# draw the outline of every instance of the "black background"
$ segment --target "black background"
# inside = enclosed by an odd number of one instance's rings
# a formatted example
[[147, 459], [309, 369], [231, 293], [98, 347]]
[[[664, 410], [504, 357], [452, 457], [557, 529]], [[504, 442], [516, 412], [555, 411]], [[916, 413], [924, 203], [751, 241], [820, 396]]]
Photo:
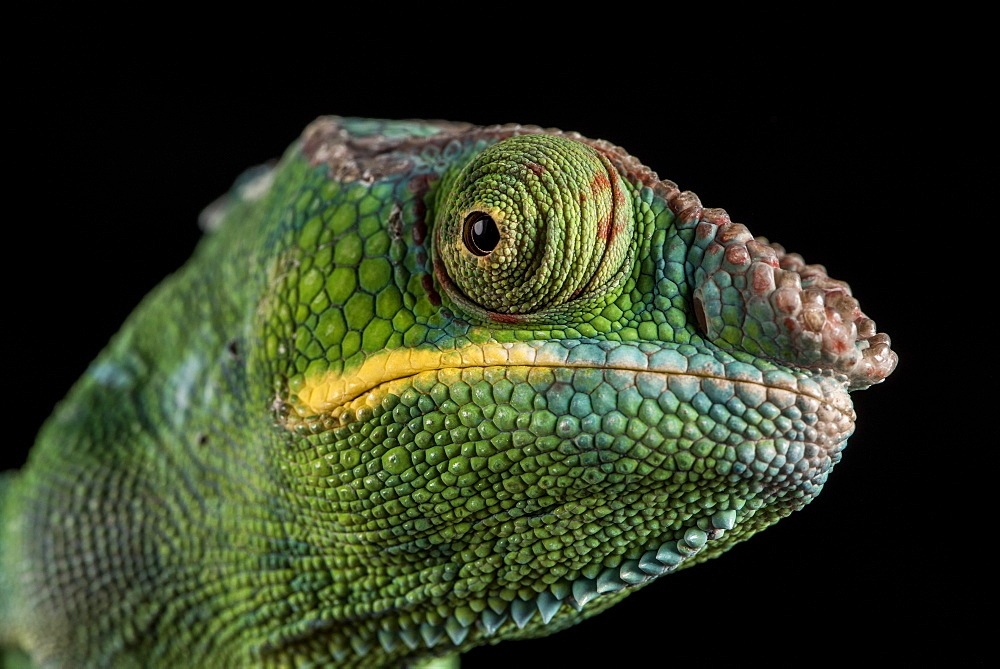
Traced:
[[244, 168], [278, 156], [310, 120], [321, 114], [539, 124], [610, 140], [750, 228], [849, 281], [865, 312], [892, 336], [900, 367], [884, 384], [855, 395], [858, 428], [823, 494], [810, 506], [711, 563], [669, 576], [633, 595], [610, 611], [550, 638], [477, 649], [463, 659], [465, 668], [551, 663], [569, 666], [722, 664], [732, 662], [811, 666], [868, 660], [984, 662], [985, 650], [975, 609], [990, 597], [977, 552], [995, 517], [994, 507], [975, 501], [993, 479], [983, 455], [996, 436], [973, 427], [967, 380], [977, 369], [961, 329], [965, 245], [976, 245], [976, 234], [962, 234], [968, 218], [944, 156], [968, 129], [954, 113], [955, 96], [943, 96], [934, 62], [888, 59], [875, 65], [800, 63], [801, 68], [736, 57], [723, 72], [693, 73], [634, 61], [569, 80], [556, 65], [503, 79], [466, 77], [460, 81], [404, 63], [374, 83], [368, 61], [312, 62], [307, 76], [287, 78], [280, 68], [254, 71], [263, 55], [219, 69], [177, 68], [171, 61], [134, 61], [125, 53], [108, 60], [66, 58], [56, 67], [28, 68], [11, 82], [9, 110], [17, 118], [8, 131], [4, 327], [8, 428], [1, 465], [19, 467], [39, 425], [144, 294], [188, 257], [198, 239], [197, 212], [223, 192]]

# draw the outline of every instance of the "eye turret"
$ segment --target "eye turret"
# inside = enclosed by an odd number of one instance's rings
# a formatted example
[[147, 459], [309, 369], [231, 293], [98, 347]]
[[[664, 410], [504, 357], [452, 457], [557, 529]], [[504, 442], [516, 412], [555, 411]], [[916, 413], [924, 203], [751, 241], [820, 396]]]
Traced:
[[568, 138], [545, 135], [525, 135], [508, 138], [489, 147], [448, 180], [436, 222], [436, 254], [442, 266], [444, 289], [457, 303], [497, 314], [530, 314], [553, 309], [601, 290], [621, 270], [632, 245], [635, 227], [631, 193], [608, 159], [591, 146]]

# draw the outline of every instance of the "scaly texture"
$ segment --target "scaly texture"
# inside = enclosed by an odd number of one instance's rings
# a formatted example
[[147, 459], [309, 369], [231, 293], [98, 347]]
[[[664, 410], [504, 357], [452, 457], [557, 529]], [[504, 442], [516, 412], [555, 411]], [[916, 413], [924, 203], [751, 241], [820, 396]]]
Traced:
[[455, 653], [483, 643], [550, 634], [604, 609], [657, 577], [716, 555], [803, 505], [818, 493], [855, 427], [849, 391], [880, 381], [892, 371], [896, 357], [843, 283], [748, 231], [606, 142], [537, 127], [329, 118], [316, 120], [275, 168], [251, 171], [205, 217], [206, 237], [191, 262], [145, 300], [44, 426], [24, 471], [0, 479], [0, 643], [24, 649], [40, 666], [388, 666]]

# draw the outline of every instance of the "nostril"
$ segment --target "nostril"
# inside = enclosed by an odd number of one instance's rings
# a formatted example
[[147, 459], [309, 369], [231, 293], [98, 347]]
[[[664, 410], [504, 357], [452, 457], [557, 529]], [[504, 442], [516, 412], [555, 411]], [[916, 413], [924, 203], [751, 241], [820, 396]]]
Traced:
[[693, 299], [693, 309], [697, 324], [702, 334], [708, 337], [708, 323], [704, 304], [699, 297], [695, 296]]

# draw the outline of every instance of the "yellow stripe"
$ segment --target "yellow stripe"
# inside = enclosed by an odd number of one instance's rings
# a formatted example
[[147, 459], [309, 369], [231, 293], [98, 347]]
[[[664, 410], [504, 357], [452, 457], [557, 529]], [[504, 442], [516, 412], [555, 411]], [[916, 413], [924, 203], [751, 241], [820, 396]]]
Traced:
[[306, 378], [292, 403], [299, 415], [303, 417], [327, 413], [351, 400], [380, 385], [396, 379], [406, 378], [422, 372], [440, 369], [493, 366], [545, 364], [539, 357], [535, 347], [524, 343], [475, 345], [445, 352], [414, 349], [400, 349], [378, 353], [366, 359], [359, 369], [343, 374], [331, 372]]
[[[698, 377], [713, 377], [710, 373], [691, 371], [683, 357], [671, 357], [658, 361], [644, 355], [624, 362], [588, 360], [578, 356], [573, 362], [567, 360], [568, 350], [561, 347], [545, 348], [546, 342], [517, 342], [513, 343], [489, 343], [445, 351], [405, 348], [377, 353], [366, 359], [360, 367], [342, 374], [332, 371], [304, 378], [298, 391], [289, 401], [301, 418], [327, 414], [355, 399], [388, 383], [408, 378], [423, 372], [447, 369], [498, 366], [537, 366], [570, 368], [593, 367], [665, 374], [680, 374]], [[830, 379], [830, 383], [821, 383], [817, 394], [815, 386], [818, 379], [800, 379], [790, 374], [782, 374], [766, 380], [739, 378], [729, 379], [735, 383], [752, 383], [776, 391], [808, 395], [848, 415], [853, 416], [850, 399], [843, 384]], [[369, 399], [369, 403], [378, 402], [388, 388], [383, 388]]]

